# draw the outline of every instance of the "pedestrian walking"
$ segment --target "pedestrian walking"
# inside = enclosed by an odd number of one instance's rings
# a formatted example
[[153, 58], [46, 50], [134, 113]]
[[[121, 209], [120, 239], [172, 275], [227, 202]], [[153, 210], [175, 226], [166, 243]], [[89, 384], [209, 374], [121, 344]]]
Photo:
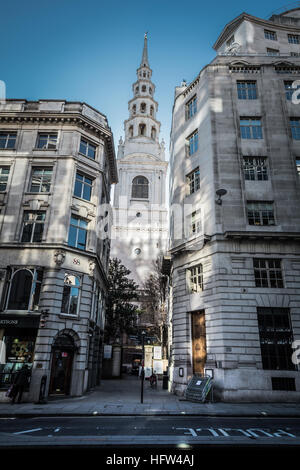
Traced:
[[17, 402], [17, 403], [21, 403], [23, 393], [24, 389], [28, 383], [28, 380], [30, 375], [30, 371], [26, 363], [24, 365], [21, 370], [17, 372], [13, 382], [12, 396], [11, 394], [12, 399], [11, 404], [15, 403], [17, 397], [18, 397]]
[[155, 373], [156, 372], [153, 372], [149, 379], [151, 388], [157, 387], [157, 377]]

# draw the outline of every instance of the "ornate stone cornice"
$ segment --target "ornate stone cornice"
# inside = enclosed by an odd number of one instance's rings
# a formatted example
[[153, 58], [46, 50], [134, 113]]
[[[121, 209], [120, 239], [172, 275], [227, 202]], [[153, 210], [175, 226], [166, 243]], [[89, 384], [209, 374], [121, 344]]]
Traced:
[[113, 138], [110, 128], [107, 129], [89, 118], [78, 113], [70, 113], [50, 112], [22, 112], [6, 111], [0, 110], [0, 124], [18, 125], [29, 124], [53, 124], [54, 126], [63, 125], [74, 125], [93, 134], [97, 137], [103, 139], [106, 145], [108, 159], [109, 159], [111, 173], [112, 183], [117, 183], [118, 180]]

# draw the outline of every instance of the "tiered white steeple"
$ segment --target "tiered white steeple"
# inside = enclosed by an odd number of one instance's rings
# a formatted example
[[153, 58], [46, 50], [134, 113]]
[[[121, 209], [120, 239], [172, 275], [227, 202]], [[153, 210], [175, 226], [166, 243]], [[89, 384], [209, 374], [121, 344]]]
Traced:
[[121, 148], [119, 148], [118, 159], [122, 158], [128, 154], [131, 154], [133, 150], [144, 153], [148, 152], [152, 155], [159, 156], [160, 159], [164, 160], [164, 146], [159, 145], [160, 122], [156, 120], [156, 114], [158, 110], [158, 103], [154, 100], [155, 86], [151, 81], [152, 73], [148, 60], [148, 56], [147, 33], [144, 38], [144, 45], [141, 63], [137, 71], [137, 81], [132, 84], [133, 98], [128, 102], [129, 118], [124, 122], [125, 138], [125, 143], [121, 142]]
[[153, 270], [153, 262], [164, 248], [167, 240], [167, 212], [165, 202], [166, 195], [165, 190], [167, 165], [164, 154], [164, 141], [159, 143], [160, 122], [155, 119], [159, 104], [154, 100], [155, 86], [151, 81], [152, 73], [148, 59], [147, 34], [145, 34], [143, 51], [141, 63], [137, 71], [137, 81], [132, 85], [133, 97], [128, 103], [129, 117], [124, 123], [125, 139], [120, 138], [117, 158], [119, 181], [115, 188], [114, 199], [115, 219], [112, 234], [112, 242], [111, 257], [116, 256], [121, 259], [123, 264], [131, 270], [131, 275], [141, 287], [146, 278]]

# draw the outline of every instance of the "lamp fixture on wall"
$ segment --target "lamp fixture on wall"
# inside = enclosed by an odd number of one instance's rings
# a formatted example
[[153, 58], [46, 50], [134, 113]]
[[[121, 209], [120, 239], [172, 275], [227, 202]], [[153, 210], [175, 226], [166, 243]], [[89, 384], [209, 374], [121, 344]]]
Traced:
[[228, 193], [226, 189], [218, 189], [217, 191], [216, 189], [216, 194], [218, 197], [218, 199], [216, 199], [216, 203], [219, 205], [222, 205], [222, 201], [221, 197]]

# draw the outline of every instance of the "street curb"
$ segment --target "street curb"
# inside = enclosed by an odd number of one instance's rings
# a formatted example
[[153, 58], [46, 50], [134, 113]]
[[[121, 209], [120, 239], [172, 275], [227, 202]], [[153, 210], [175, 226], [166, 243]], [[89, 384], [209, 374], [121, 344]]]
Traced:
[[162, 412], [156, 413], [151, 412], [137, 413], [114, 413], [112, 412], [108, 413], [94, 412], [89, 413], [26, 413], [4, 414], [0, 414], [0, 418], [15, 418], [54, 417], [87, 417], [120, 416], [124, 417], [149, 416], [158, 417], [162, 416], [166, 416], [187, 417], [187, 416], [196, 417], [231, 418], [281, 418], [300, 419], [300, 413], [296, 415], [286, 414], [268, 414], [270, 413], [262, 414], [260, 411], [256, 414], [247, 414], [243, 415], [239, 414], [213, 414], [193, 413], [189, 412], [171, 413]]

